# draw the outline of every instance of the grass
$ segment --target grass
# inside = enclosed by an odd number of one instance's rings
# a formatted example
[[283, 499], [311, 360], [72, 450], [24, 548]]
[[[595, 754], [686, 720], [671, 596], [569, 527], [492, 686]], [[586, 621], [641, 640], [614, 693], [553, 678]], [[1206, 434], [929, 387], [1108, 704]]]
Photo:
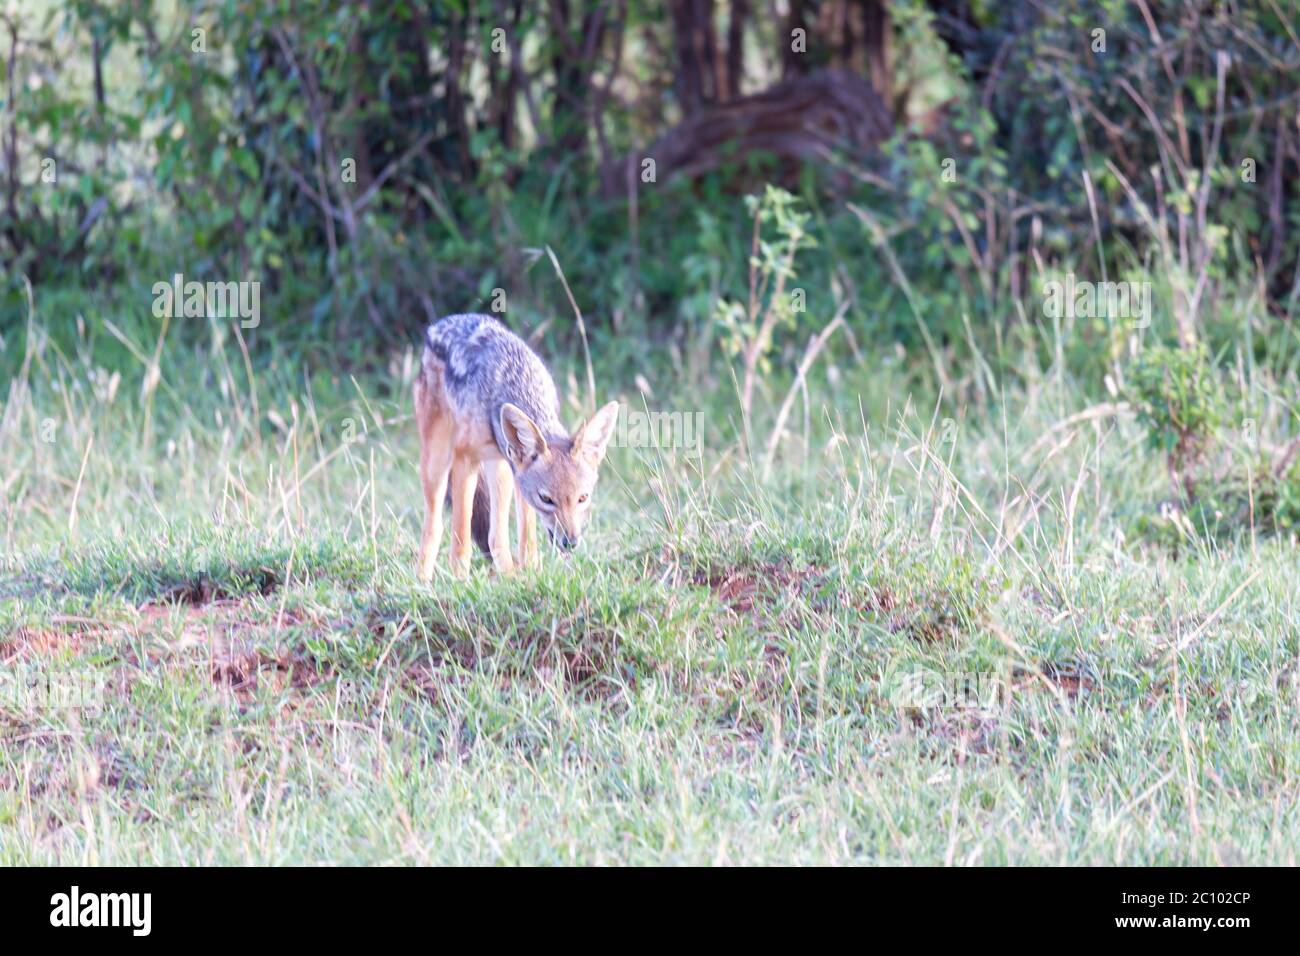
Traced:
[[[1168, 495], [1164, 464], [1125, 410], [1077, 417], [1095, 406], [1059, 367], [984, 398], [922, 411], [898, 379], [867, 366], [814, 375], [806, 420], [785, 437], [771, 478], [748, 464], [730, 391], [656, 381], [662, 407], [705, 411], [704, 452], [615, 448], [602, 479], [593, 534], [573, 561], [548, 553], [538, 571], [499, 579], [479, 559], [469, 580], [418, 585], [412, 567], [421, 509], [405, 386], [410, 358], [364, 380], [300, 376], [286, 363], [248, 372], [231, 342], [193, 351], [127, 338], [141, 365], [114, 385], [86, 349], [59, 349], [33, 316], [24, 361], [0, 415], [0, 658], [0, 863], [187, 863], [1295, 863], [1300, 837], [1300, 592], [1300, 556], [1289, 538], [1185, 534], [1176, 549], [1135, 532]], [[761, 429], [785, 391], [772, 388], [753, 427]]]

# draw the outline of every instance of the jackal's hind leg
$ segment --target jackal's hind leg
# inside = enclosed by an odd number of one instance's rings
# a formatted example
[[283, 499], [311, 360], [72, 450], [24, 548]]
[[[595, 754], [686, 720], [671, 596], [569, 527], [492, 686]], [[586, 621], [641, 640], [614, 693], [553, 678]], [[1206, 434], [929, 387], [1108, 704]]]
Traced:
[[419, 427], [421, 444], [419, 470], [426, 508], [417, 562], [417, 577], [424, 582], [431, 581], [442, 536], [443, 510], [453, 451], [450, 430], [429, 397], [428, 390], [418, 383], [415, 391], [417, 423]]
[[474, 494], [479, 474], [479, 464], [467, 456], [455, 456], [451, 470], [452, 535], [451, 540], [451, 570], [454, 575], [463, 576], [468, 572], [472, 546], [471, 524]]
[[442, 537], [443, 511], [452, 455], [448, 452], [432, 462], [427, 470], [422, 467], [422, 481], [426, 506], [426, 513], [422, 532], [417, 571], [419, 580], [426, 582], [431, 581]]
[[489, 550], [497, 571], [501, 573], [508, 573], [513, 570], [514, 564], [509, 545], [509, 512], [514, 492], [514, 477], [508, 464], [504, 461], [495, 461], [484, 464], [483, 477], [487, 484], [490, 500]]

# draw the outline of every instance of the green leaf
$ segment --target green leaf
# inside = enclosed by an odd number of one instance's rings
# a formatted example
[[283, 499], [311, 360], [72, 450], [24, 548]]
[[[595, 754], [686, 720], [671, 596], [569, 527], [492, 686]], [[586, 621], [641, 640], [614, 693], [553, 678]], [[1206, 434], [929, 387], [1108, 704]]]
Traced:
[[252, 180], [257, 181], [259, 177], [258, 165], [251, 151], [243, 147], [237, 147], [232, 153], [232, 159], [242, 172]]

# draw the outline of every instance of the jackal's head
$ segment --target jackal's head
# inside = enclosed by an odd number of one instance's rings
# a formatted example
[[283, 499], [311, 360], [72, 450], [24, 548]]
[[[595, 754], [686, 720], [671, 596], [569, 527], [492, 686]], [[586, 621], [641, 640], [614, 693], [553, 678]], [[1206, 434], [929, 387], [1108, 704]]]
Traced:
[[577, 545], [589, 519], [591, 503], [599, 468], [613, 434], [618, 412], [618, 402], [611, 402], [576, 429], [571, 437], [553, 436], [548, 440], [530, 417], [514, 404], [505, 403], [500, 414], [500, 428], [505, 440], [507, 456], [525, 501], [534, 508], [552, 541], [566, 552]]

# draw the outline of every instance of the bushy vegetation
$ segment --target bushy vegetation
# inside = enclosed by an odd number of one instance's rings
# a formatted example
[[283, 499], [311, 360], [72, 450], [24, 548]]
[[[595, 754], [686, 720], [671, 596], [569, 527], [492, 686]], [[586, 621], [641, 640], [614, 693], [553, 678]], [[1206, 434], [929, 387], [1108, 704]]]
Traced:
[[[134, 313], [154, 282], [176, 274], [262, 281], [274, 320], [248, 335], [252, 352], [328, 340], [351, 361], [404, 340], [431, 314], [494, 305], [499, 288], [520, 324], [538, 325], [564, 301], [539, 249], [559, 248], [571, 285], [582, 292], [596, 333], [636, 328], [669, 340], [712, 316], [717, 299], [747, 295], [745, 211], [729, 197], [777, 178], [812, 210], [821, 251], [801, 268], [808, 310], [828, 314], [848, 294], [847, 324], [866, 335], [920, 347], [928, 331], [947, 360], [966, 356], [971, 334], [993, 357], [1005, 336], [1033, 334], [1045, 269], [1066, 268], [1158, 282], [1156, 332], [1169, 339], [1198, 327], [1216, 349], [1238, 333], [1217, 320], [1231, 296], [1260, 284], [1287, 309], [1295, 279], [1296, 164], [1288, 99], [1299, 67], [1282, 12], [1267, 5], [1073, 0], [1044, 11], [1034, 4], [863, 3], [892, 22], [894, 57], [886, 60], [865, 25], [833, 37], [821, 25], [866, 16], [842, 0], [793, 4], [788, 21], [735, 4], [725, 38], [710, 37], [734, 74], [733, 89], [699, 89], [669, 53], [697, 28], [675, 3], [379, 6], [322, 0], [300, 7], [271, 3], [42, 0], [7, 18], [14, 83], [6, 125], [4, 334], [21, 335], [23, 276], [58, 287], [113, 285]], [[796, 167], [745, 153], [704, 178], [672, 173], [638, 183], [635, 209], [603, 173], [628, 153], [641, 162], [675, 122], [823, 68], [867, 70], [893, 114], [894, 136], [873, 154], [848, 151]], [[1070, 331], [1072, 361], [1107, 359], [1123, 346], [1117, 329], [1091, 320]], [[806, 55], [787, 54], [796, 28], [809, 30]], [[1271, 356], [1274, 336], [1256, 335], [1254, 347]], [[899, 273], [926, 294], [909, 297]]]

